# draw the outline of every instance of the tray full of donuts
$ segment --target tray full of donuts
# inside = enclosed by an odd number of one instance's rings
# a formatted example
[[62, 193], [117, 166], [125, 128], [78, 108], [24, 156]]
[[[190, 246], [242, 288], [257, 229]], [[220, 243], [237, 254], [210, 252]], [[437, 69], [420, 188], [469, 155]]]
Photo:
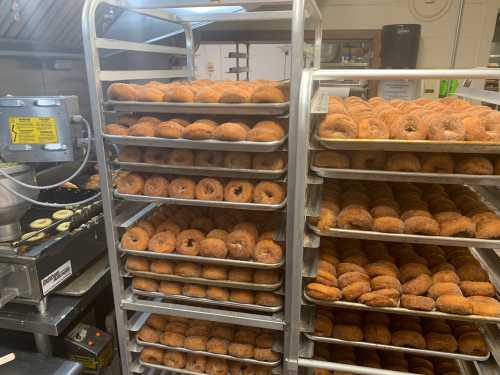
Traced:
[[403, 243], [396, 244], [352, 239], [332, 240], [321, 239], [317, 277], [305, 286], [305, 299], [318, 305], [359, 310], [378, 311], [393, 314], [411, 315], [424, 317], [496, 323], [500, 322], [500, 304], [495, 286], [490, 282], [488, 274], [467, 247], [441, 247], [433, 245], [414, 245]]
[[168, 174], [198, 176], [259, 179], [277, 179], [283, 176], [287, 171], [286, 162], [286, 154], [281, 152], [261, 153], [235, 152], [227, 152], [208, 150], [198, 150], [178, 149], [168, 150], [161, 148], [144, 148], [133, 146], [125, 146], [119, 152], [114, 164], [121, 169], [135, 171], [162, 174]]
[[[455, 375], [462, 374], [458, 361], [454, 359], [415, 355], [407, 353], [385, 351], [328, 344], [324, 343], [315, 343], [313, 360], [324, 361], [328, 361], [333, 363], [362, 366], [370, 369], [369, 375], [383, 375], [394, 374], [401, 375], [406, 374], [445, 375]], [[335, 373], [326, 369], [317, 368], [305, 373], [308, 375], [331, 375]], [[396, 373], [389, 372], [394, 370]]]
[[409, 101], [396, 99], [388, 101], [378, 97], [372, 98], [366, 101], [358, 97], [349, 97], [344, 99], [330, 96], [328, 112], [319, 122], [315, 137], [323, 146], [337, 150], [347, 149], [362, 150], [408, 151], [433, 152], [480, 153], [498, 153], [498, 145], [500, 141], [500, 113], [486, 106], [472, 104], [464, 100], [453, 98], [434, 100], [423, 98]]
[[315, 152], [311, 166], [312, 170], [321, 177], [332, 178], [414, 182], [453, 184], [469, 184], [499, 186], [500, 182], [500, 158], [492, 158], [485, 155], [463, 155], [447, 153], [425, 153], [419, 154], [408, 152], [360, 151], [341, 151], [325, 150]]
[[[189, 262], [211, 265], [226, 266], [249, 269], [269, 270], [282, 268], [285, 260], [283, 244], [272, 239], [281, 219], [279, 215], [249, 215], [234, 210], [191, 208], [164, 205], [143, 215], [124, 229], [118, 249], [122, 252], [131, 256], [127, 262], [127, 268], [137, 271], [149, 271], [158, 272], [157, 264], [162, 261], [167, 265], [168, 261]], [[273, 272], [269, 271], [269, 277]], [[278, 282], [277, 278], [272, 282]]]
[[198, 149], [205, 150], [261, 152], [275, 151], [284, 144], [287, 138], [286, 124], [278, 119], [221, 119], [217, 118], [213, 119], [201, 118], [193, 121], [182, 118], [173, 118], [167, 119], [150, 116], [135, 117], [131, 115], [126, 115], [118, 118], [116, 123], [105, 124], [103, 131], [105, 139], [117, 144], [144, 146]]
[[374, 312], [363, 313], [358, 311], [327, 309], [329, 310], [317, 310], [314, 333], [304, 333], [307, 338], [315, 342], [326, 343], [356, 347], [398, 352], [471, 361], [486, 361], [489, 357], [489, 348], [482, 334], [476, 325], [460, 321], [449, 321], [438, 319], [422, 319], [418, 317], [393, 315]]
[[368, 182], [345, 180], [326, 180], [323, 189], [323, 196], [319, 217], [309, 219], [309, 226], [317, 235], [412, 243], [475, 247], [476, 248], [500, 248], [500, 217], [480, 195], [467, 186], [459, 185], [417, 184], [404, 182], [392, 183], [372, 181]]
[[167, 179], [168, 175], [146, 175], [133, 172], [123, 173], [117, 181], [117, 185], [114, 191], [115, 197], [132, 201], [165, 203], [183, 205], [207, 207], [234, 208], [249, 210], [271, 211], [283, 208], [286, 204], [286, 187], [283, 183], [265, 180], [260, 181], [212, 178], [174, 177]]
[[142, 347], [153, 347], [175, 352], [224, 359], [224, 360], [276, 368], [281, 362], [281, 354], [272, 350], [275, 335], [273, 331], [262, 329], [236, 326], [229, 324], [223, 324], [219, 325], [212, 322], [160, 315], [151, 314], [146, 322], [136, 335], [136, 342]]
[[224, 81], [207, 80], [181, 81], [177, 80], [167, 83], [152, 81], [143, 85], [120, 83], [112, 83], [107, 90], [108, 101], [104, 104], [116, 111], [140, 112], [179, 113], [217, 114], [231, 114], [235, 115], [248, 114], [275, 115], [287, 113], [289, 108], [288, 93], [289, 89], [287, 81], [260, 80], [244, 81], [222, 80]]

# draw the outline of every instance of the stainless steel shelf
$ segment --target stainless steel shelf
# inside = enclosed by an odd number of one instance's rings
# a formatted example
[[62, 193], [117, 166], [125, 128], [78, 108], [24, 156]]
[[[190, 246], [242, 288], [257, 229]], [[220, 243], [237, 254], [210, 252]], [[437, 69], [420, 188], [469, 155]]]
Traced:
[[492, 186], [500, 186], [500, 176], [496, 175], [474, 175], [452, 174], [409, 172], [395, 172], [374, 170], [342, 169], [322, 168], [311, 165], [311, 170], [322, 177], [340, 179], [351, 179], [377, 181], [388, 181], [413, 182], [428, 183], [451, 184], [466, 184]]
[[403, 347], [366, 342], [354, 341], [350, 341], [327, 337], [315, 336], [311, 334], [305, 333], [303, 334], [310, 340], [317, 342], [334, 344], [346, 346], [372, 349], [406, 353], [411, 354], [426, 356], [438, 357], [452, 359], [471, 361], [486, 361], [490, 356], [490, 352], [485, 356], [477, 356], [458, 353], [436, 351], [432, 350], [410, 348], [408, 347]]
[[332, 371], [336, 371], [364, 375], [419, 375], [412, 372], [405, 372], [382, 369], [352, 365], [334, 362], [324, 361], [311, 359], [299, 358], [298, 363], [299, 367], [312, 368], [324, 369]]
[[194, 114], [213, 115], [217, 114], [238, 115], [280, 115], [288, 112], [290, 104], [289, 102], [279, 103], [247, 103], [237, 104], [215, 103], [184, 103], [162, 102], [148, 102], [126, 101], [118, 101], [111, 100], [104, 102], [105, 108], [120, 112], [136, 112], [182, 114]]
[[321, 231], [315, 226], [308, 224], [309, 228], [319, 236], [341, 238], [351, 238], [391, 242], [397, 242], [419, 244], [431, 244], [445, 246], [473, 247], [478, 248], [500, 248], [500, 240], [491, 240], [471, 238], [452, 237], [432, 236], [405, 234], [395, 234], [378, 232], [355, 230], [350, 230], [334, 228], [325, 231]]

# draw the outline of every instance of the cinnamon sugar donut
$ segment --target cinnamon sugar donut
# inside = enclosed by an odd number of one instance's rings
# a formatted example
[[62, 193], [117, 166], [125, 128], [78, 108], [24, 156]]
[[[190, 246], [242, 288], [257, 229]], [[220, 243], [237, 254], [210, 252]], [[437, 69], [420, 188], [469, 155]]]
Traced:
[[384, 216], [386, 217], [378, 217], [374, 219], [373, 224], [373, 230], [375, 231], [389, 233], [404, 233], [404, 224], [402, 220], [396, 217]]
[[126, 262], [126, 269], [138, 271], [149, 271], [149, 267], [150, 267], [149, 261], [147, 258], [132, 256], [128, 256]]
[[335, 287], [326, 286], [318, 283], [309, 283], [306, 287], [306, 292], [310, 297], [322, 300], [329, 300], [333, 301], [340, 300], [342, 296], [341, 290]]
[[117, 182], [117, 189], [120, 194], [140, 195], [143, 193], [145, 183], [144, 179], [141, 175], [134, 173], [130, 173], [120, 177]]
[[145, 137], [152, 137], [156, 136], [156, 124], [149, 122], [138, 122], [130, 127], [129, 129], [128, 127], [128, 135], [130, 136]]
[[199, 254], [200, 250], [201, 243], [205, 238], [204, 234], [200, 231], [196, 229], [190, 229], [182, 231], [177, 237], [176, 246], [176, 252], [183, 255], [190, 255], [194, 256]]
[[247, 231], [239, 229], [241, 230], [236, 230], [230, 233], [229, 234], [226, 241], [226, 246], [230, 257], [234, 259], [240, 259], [244, 260], [251, 259], [254, 255], [255, 237]]
[[481, 121], [481, 119], [477, 116], [469, 115], [461, 120], [464, 124], [465, 132], [465, 141], [474, 141], [479, 142], [488, 141], [489, 137], [485, 126], [485, 122]]
[[231, 289], [229, 297], [229, 300], [233, 302], [244, 304], [254, 304], [255, 302], [255, 297], [253, 292], [248, 290], [245, 290]]
[[194, 155], [192, 151], [190, 150], [177, 149], [175, 150], [171, 150], [168, 154], [166, 158], [166, 164], [178, 166], [193, 166], [194, 164]]
[[373, 117], [369, 117], [362, 120], [358, 123], [358, 138], [363, 139], [390, 139], [390, 129], [388, 125], [383, 121]]
[[280, 124], [274, 121], [266, 120], [264, 121], [260, 121], [255, 124], [252, 129], [248, 131], [247, 137], [248, 141], [259, 142], [268, 142], [277, 141], [281, 139], [285, 136], [285, 132]]
[[478, 238], [489, 239], [493, 239], [500, 238], [500, 218], [492, 218], [490, 219], [485, 219], [477, 223], [477, 227], [475, 236]]
[[226, 122], [216, 127], [216, 128], [213, 134], [214, 138], [219, 140], [228, 141], [244, 141], [247, 136], [247, 129], [239, 123], [231, 122]]
[[142, 360], [147, 363], [158, 364], [162, 364], [164, 352], [164, 350], [158, 348], [150, 347], [146, 347], [141, 351], [140, 356], [141, 360]]
[[156, 164], [165, 164], [167, 159], [167, 152], [160, 148], [156, 148], [152, 147], [145, 150], [143, 157], [143, 159], [145, 163]]
[[169, 196], [173, 198], [188, 199], [194, 199], [195, 194], [194, 189], [195, 191], [195, 183], [191, 179], [183, 177], [173, 179], [170, 183], [168, 187]]
[[163, 281], [160, 282], [159, 291], [162, 293], [167, 296], [172, 295], [181, 295], [182, 285], [178, 283]]
[[195, 195], [196, 199], [211, 201], [222, 201], [224, 193], [222, 185], [219, 181], [214, 178], [202, 178], [196, 185], [195, 191]]
[[252, 162], [252, 168], [258, 170], [282, 170], [285, 166], [285, 162], [281, 153], [279, 152], [273, 152], [271, 153], [258, 153], [253, 157]]
[[271, 240], [260, 240], [256, 245], [254, 251], [254, 257], [255, 261], [262, 263], [273, 264], [278, 263], [282, 260], [283, 256], [283, 251], [280, 245], [275, 242]]
[[458, 141], [465, 140], [465, 128], [462, 121], [460, 119], [447, 115], [436, 114], [432, 116], [428, 117], [429, 128], [428, 137], [431, 140]]
[[228, 273], [228, 280], [240, 282], [249, 283], [253, 281], [253, 277], [254, 273], [253, 269], [247, 268], [231, 268]]
[[246, 203], [250, 203], [254, 197], [253, 186], [249, 181], [245, 180], [232, 180], [224, 187], [224, 200], [232, 202]]
[[449, 154], [436, 153], [432, 154], [427, 154], [422, 157], [422, 166], [421, 171], [427, 173], [453, 173], [455, 167], [453, 157]]
[[160, 333], [156, 330], [151, 328], [146, 325], [142, 327], [137, 335], [138, 338], [143, 341], [156, 343], [160, 341]]
[[348, 206], [339, 213], [337, 222], [339, 228], [344, 229], [370, 230], [372, 229], [373, 223], [373, 219], [368, 211], [358, 206]]
[[133, 250], [146, 250], [148, 245], [149, 237], [147, 232], [143, 228], [137, 227], [132, 227], [127, 230], [122, 237], [121, 242], [121, 246], [126, 249]]
[[134, 115], [129, 114], [125, 114], [119, 116], [116, 122], [121, 125], [123, 125], [127, 127], [129, 127], [138, 122], [138, 117]]
[[469, 218], [464, 216], [459, 216], [459, 217], [444, 221], [439, 224], [441, 228], [440, 233], [441, 236], [456, 237], [475, 237], [476, 224]]
[[183, 295], [196, 298], [206, 298], [206, 287], [202, 285], [189, 284], [185, 284], [182, 288], [182, 295]]
[[203, 121], [197, 121], [185, 127], [183, 131], [183, 138], [193, 140], [205, 140], [213, 138], [213, 136], [216, 126], [211, 123]]
[[353, 121], [351, 117], [345, 115], [339, 114], [328, 114], [321, 122], [319, 126], [318, 133], [321, 138], [334, 139], [349, 139], [358, 137], [358, 128], [357, 124]]
[[229, 86], [224, 89], [219, 100], [220, 103], [228, 103], [233, 104], [248, 103], [250, 100], [250, 92], [244, 89], [234, 86]]
[[145, 196], [162, 197], [168, 197], [168, 181], [164, 176], [154, 175], [147, 178], [144, 184], [143, 192]]
[[425, 140], [428, 135], [429, 127], [427, 121], [424, 121], [420, 118], [412, 114], [403, 115], [394, 120], [390, 125], [390, 129], [391, 139], [406, 140]]
[[440, 230], [439, 223], [435, 220], [429, 217], [421, 216], [412, 216], [404, 221], [405, 229], [405, 233], [410, 234], [416, 234], [436, 236], [439, 235]]
[[421, 166], [419, 158], [415, 154], [408, 152], [398, 152], [390, 155], [386, 161], [385, 166], [385, 170], [391, 171], [402, 172], [418, 172], [421, 170]]
[[223, 165], [224, 155], [223, 153], [218, 151], [201, 150], [196, 152], [195, 157], [194, 164], [195, 166], [216, 167], [220, 167]]
[[267, 85], [263, 85], [254, 91], [251, 96], [251, 102], [256, 103], [280, 103], [285, 102], [286, 98], [282, 90], [275, 86]]
[[227, 152], [224, 157], [224, 161], [223, 163], [224, 167], [228, 168], [241, 169], [250, 169], [252, 165], [252, 158], [251, 154], [242, 152]]
[[175, 222], [171, 220], [167, 220], [158, 225], [156, 229], [156, 232], [162, 232], [167, 231], [171, 232], [176, 236], [180, 233], [181, 229]]
[[151, 292], [156, 292], [158, 289], [159, 285], [157, 281], [155, 280], [139, 277], [134, 277], [132, 280], [132, 287], [135, 289]]
[[150, 271], [155, 273], [166, 274], [173, 274], [173, 270], [174, 266], [173, 263], [165, 260], [158, 259], [152, 261], [150, 267]]
[[382, 170], [384, 166], [385, 162], [386, 154], [380, 151], [357, 151], [352, 154], [351, 161], [351, 167], [354, 169]]
[[206, 290], [206, 294], [208, 299], [219, 301], [228, 301], [229, 299], [229, 290], [226, 288], [222, 288], [218, 287], [208, 286]]
[[350, 165], [350, 161], [348, 156], [344, 153], [331, 150], [327, 150], [325, 151], [319, 151], [314, 154], [313, 161], [313, 165], [320, 167], [340, 169], [348, 169]]
[[221, 95], [221, 93], [214, 89], [210, 87], [205, 87], [199, 90], [198, 90], [196, 94], [195, 93], [194, 101], [200, 103], [218, 103], [220, 99]]
[[172, 120], [170, 120], [163, 122], [159, 123], [156, 129], [156, 136], [161, 138], [176, 139], [182, 138], [183, 130], [184, 132], [184, 127], [178, 123]]
[[117, 156], [118, 160], [122, 162], [130, 162], [134, 163], [141, 162], [142, 160], [142, 152], [141, 148], [133, 146], [126, 146], [122, 148], [121, 148]]
[[492, 175], [494, 171], [494, 167], [490, 160], [485, 157], [479, 156], [469, 156], [467, 157], [462, 157], [457, 163], [455, 168], [455, 172], [464, 174], [483, 175]]
[[261, 204], [277, 204], [283, 201], [284, 197], [284, 191], [281, 185], [277, 183], [270, 181], [260, 181], [255, 187], [253, 193], [253, 202]]
[[132, 86], [128, 84], [122, 83], [112, 83], [107, 90], [107, 95], [108, 99], [112, 100], [127, 101], [133, 101], [137, 100], [137, 90]]
[[202, 267], [201, 277], [212, 280], [227, 280], [228, 276], [227, 275], [227, 268], [222, 266], [206, 264]]
[[401, 307], [413, 310], [428, 311], [433, 311], [435, 303], [433, 299], [429, 297], [406, 294], [402, 294], [400, 301]]
[[227, 375], [228, 373], [229, 367], [227, 362], [225, 359], [215, 358], [208, 357], [206, 363], [206, 374], [209, 375]]
[[175, 249], [176, 242], [176, 238], [174, 233], [167, 231], [169, 232], [159, 232], [154, 235], [149, 241], [148, 246], [148, 250], [155, 252], [162, 253], [172, 253]]
[[211, 231], [207, 236], [207, 238], [200, 242], [199, 247], [200, 255], [205, 257], [224, 258], [227, 256], [227, 249], [225, 243], [225, 238], [224, 240], [217, 238], [210, 238]]

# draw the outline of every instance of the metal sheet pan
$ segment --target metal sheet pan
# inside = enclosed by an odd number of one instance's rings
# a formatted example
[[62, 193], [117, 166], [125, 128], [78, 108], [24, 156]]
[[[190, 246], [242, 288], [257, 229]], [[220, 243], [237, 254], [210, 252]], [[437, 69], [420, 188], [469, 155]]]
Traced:
[[270, 367], [274, 367], [278, 366], [281, 362], [281, 360], [273, 362], [260, 361], [253, 359], [240, 358], [229, 355], [225, 355], [213, 353], [206, 351], [196, 351], [188, 349], [181, 347], [173, 347], [165, 345], [158, 343], [151, 343], [142, 341], [136, 338], [137, 344], [143, 346], [147, 346], [186, 353], [191, 354], [202, 355], [208, 357], [212, 357], [224, 359], [237, 362], [241, 362], [256, 365], [266, 366]]
[[103, 134], [103, 138], [114, 144], [135, 146], [158, 147], [182, 149], [204, 150], [227, 151], [263, 152], [271, 152], [276, 151], [287, 141], [288, 135], [280, 140], [271, 142], [257, 142], [243, 141], [237, 142], [213, 140], [199, 140], [177, 139], [170, 139], [154, 137], [121, 136], [115, 135]]
[[326, 237], [349, 238], [354, 238], [368, 240], [409, 243], [416, 244], [431, 244], [445, 246], [472, 247], [479, 248], [500, 248], [500, 240], [491, 240], [471, 238], [431, 236], [404, 234], [397, 234], [377, 232], [356, 230], [350, 230], [334, 228], [325, 231], [321, 231], [314, 225], [308, 224], [309, 228], [318, 235]]
[[227, 288], [233, 288], [257, 291], [273, 291], [279, 289], [283, 282], [282, 278], [278, 283], [272, 284], [261, 284], [241, 282], [226, 280], [212, 280], [199, 277], [185, 277], [167, 274], [160, 274], [147, 271], [136, 271], [125, 269], [129, 274], [135, 276], [148, 278], [152, 279], [193, 284], [222, 287]]
[[274, 211], [283, 208], [286, 204], [287, 199], [285, 198], [281, 203], [273, 205], [253, 203], [242, 203], [223, 201], [213, 201], [190, 199], [184, 199], [164, 197], [152, 197], [140, 195], [122, 194], [115, 190], [114, 191], [114, 195], [115, 197], [130, 201], [135, 201], [148, 203], [152, 202], [159, 203], [166, 203], [170, 204], [183, 205], [207, 207], [211, 207], [228, 208], [248, 210], [267, 211]]
[[425, 152], [440, 152], [463, 153], [472, 153], [495, 154], [499, 153], [500, 144], [489, 142], [481, 142], [457, 141], [451, 142], [422, 140], [422, 141], [364, 139], [332, 139], [320, 138], [316, 132], [315, 137], [321, 145], [329, 149], [338, 150], [349, 150], [402, 151]]
[[318, 305], [336, 308], [341, 308], [366, 311], [377, 311], [385, 313], [416, 316], [427, 318], [433, 318], [466, 321], [477, 323], [493, 323], [497, 324], [500, 323], [500, 317], [473, 315], [462, 315], [445, 313], [436, 310], [432, 311], [422, 311], [412, 310], [400, 307], [376, 307], [365, 305], [360, 303], [343, 301], [325, 301], [313, 298], [309, 296], [304, 292], [304, 298], [308, 301]]
[[310, 169], [321, 177], [341, 179], [358, 179], [378, 181], [388, 181], [392, 182], [396, 181], [429, 183], [450, 184], [472, 184], [477, 185], [500, 186], [500, 176], [496, 175], [475, 175], [453, 174], [431, 173], [396, 172], [372, 170], [348, 169], [344, 169], [322, 168], [311, 165]]
[[124, 101], [107, 100], [104, 104], [106, 108], [121, 112], [137, 112], [160, 113], [198, 114], [206, 114], [251, 115], [280, 115], [288, 112], [290, 104], [289, 102], [277, 103], [243, 103], [239, 104], [221, 103], [196, 103], [152, 102]]
[[163, 370], [167, 372], [167, 374], [178, 374], [197, 375], [202, 375], [207, 373], [202, 373], [190, 371], [183, 369], [174, 368], [156, 364], [145, 362], [141, 359], [139, 359], [140, 366], [141, 365], [145, 367], [154, 369]]
[[458, 353], [444, 352], [422, 349], [417, 349], [405, 347], [400, 347], [392, 345], [386, 345], [367, 342], [353, 341], [348, 341], [334, 338], [317, 336], [307, 333], [303, 333], [307, 338], [313, 341], [348, 346], [365, 348], [389, 351], [401, 352], [418, 355], [438, 357], [461, 360], [474, 361], [484, 361], [488, 359], [490, 355], [490, 352], [485, 356], [477, 356]]
[[158, 253], [150, 251], [141, 251], [124, 249], [118, 244], [118, 250], [126, 254], [157, 259], [166, 259], [174, 261], [191, 262], [209, 264], [215, 264], [225, 266], [229, 266], [249, 268], [260, 269], [274, 269], [281, 268], [286, 260], [284, 258], [280, 263], [271, 264], [262, 263], [251, 261], [244, 261], [240, 260], [215, 258], [199, 256], [192, 256], [173, 253]]
[[146, 163], [138, 163], [114, 161], [114, 165], [126, 170], [165, 174], [185, 175], [194, 176], [223, 177], [234, 178], [257, 179], [277, 179], [281, 177], [286, 173], [287, 169], [286, 167], [279, 170], [266, 170], [244, 169], [237, 169], [217, 167], [185, 166], [163, 165], [158, 165]]
[[132, 289], [133, 294], [140, 296], [154, 298], [163, 298], [169, 300], [198, 304], [203, 304], [224, 307], [231, 309], [236, 309], [247, 310], [256, 312], [271, 313], [275, 313], [280, 311], [284, 308], [282, 305], [273, 307], [251, 304], [243, 304], [230, 301], [221, 301], [213, 300], [206, 298], [200, 298], [192, 297], [181, 295], [166, 295], [160, 292], [148, 292], [135, 289]]

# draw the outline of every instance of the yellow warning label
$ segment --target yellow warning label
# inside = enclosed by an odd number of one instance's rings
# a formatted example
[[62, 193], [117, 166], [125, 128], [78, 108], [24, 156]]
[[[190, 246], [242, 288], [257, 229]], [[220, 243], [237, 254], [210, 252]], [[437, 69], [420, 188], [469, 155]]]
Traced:
[[9, 125], [12, 144], [43, 144], [58, 143], [57, 125], [55, 117], [9, 117]]
[[92, 369], [96, 369], [98, 364], [96, 360], [94, 358], [82, 355], [78, 355], [74, 354], [75, 355], [70, 355], [70, 359], [74, 361], [82, 363], [82, 364], [85, 368]]

